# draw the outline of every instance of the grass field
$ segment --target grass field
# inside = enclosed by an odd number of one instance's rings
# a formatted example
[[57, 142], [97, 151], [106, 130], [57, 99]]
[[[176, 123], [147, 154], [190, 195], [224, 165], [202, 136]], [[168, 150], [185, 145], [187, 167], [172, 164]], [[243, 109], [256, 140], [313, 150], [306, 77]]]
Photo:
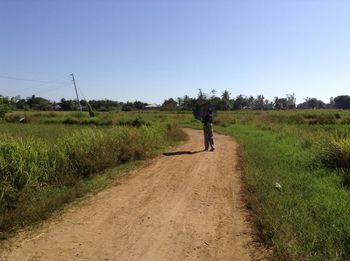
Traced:
[[[349, 118], [350, 114], [346, 111], [325, 110], [315, 111], [310, 111], [256, 112], [220, 113], [217, 118], [216, 130], [234, 137], [241, 143], [242, 168], [243, 168], [249, 206], [253, 212], [257, 234], [262, 241], [273, 248], [273, 259], [280, 260], [350, 260], [350, 201], [349, 178], [350, 173]], [[276, 183], [280, 184], [281, 188], [276, 187]]]
[[[243, 171], [248, 205], [252, 213], [257, 237], [272, 248], [272, 258], [276, 260], [348, 260], [350, 256], [350, 140], [349, 132], [350, 116], [349, 111], [333, 110], [297, 110], [293, 111], [253, 111], [219, 112], [215, 119], [215, 131], [233, 136], [240, 143], [241, 165]], [[11, 113], [0, 125], [1, 138], [0, 143], [1, 157], [1, 211], [0, 228], [4, 230], [40, 219], [47, 211], [56, 209], [67, 201], [107, 182], [104, 175], [95, 175], [106, 169], [154, 156], [163, 148], [184, 138], [176, 124], [186, 127], [201, 128], [201, 123], [193, 118], [190, 112], [129, 112], [101, 113], [94, 118], [89, 118], [87, 114], [71, 113]], [[10, 123], [26, 117], [27, 124]]]

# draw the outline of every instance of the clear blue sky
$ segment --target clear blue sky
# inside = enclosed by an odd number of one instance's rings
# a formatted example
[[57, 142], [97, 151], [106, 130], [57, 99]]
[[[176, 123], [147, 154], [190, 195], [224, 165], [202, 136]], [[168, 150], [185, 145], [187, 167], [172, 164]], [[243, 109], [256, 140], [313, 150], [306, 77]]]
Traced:
[[0, 76], [4, 76], [45, 81], [58, 81], [49, 83], [22, 81], [0, 78], [0, 94], [9, 95], [21, 94], [24, 98], [32, 93], [56, 100], [62, 97], [74, 98], [74, 91], [67, 75], [73, 71], [87, 99], [139, 100], [160, 103], [166, 98], [186, 95], [196, 96], [199, 87], [208, 93], [213, 88], [220, 93], [227, 88], [233, 96], [240, 94], [251, 95], [264, 94], [268, 99], [294, 92], [301, 103], [305, 97], [315, 97], [328, 102], [330, 97], [350, 93], [350, 1], [308, 0], [243, 0], [239, 1], [211, 0], [68, 0], [53, 1], [47, 0], [0, 0]]

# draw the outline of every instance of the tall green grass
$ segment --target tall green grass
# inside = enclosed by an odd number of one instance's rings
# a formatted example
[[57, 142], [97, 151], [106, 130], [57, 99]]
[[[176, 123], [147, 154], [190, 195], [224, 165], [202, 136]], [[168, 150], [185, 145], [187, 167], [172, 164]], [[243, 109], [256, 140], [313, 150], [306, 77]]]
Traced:
[[[245, 184], [248, 207], [252, 210], [256, 233], [260, 240], [272, 248], [272, 259], [277, 260], [350, 260], [350, 189], [347, 183], [349, 164], [349, 152], [348, 125], [344, 125], [343, 119], [348, 117], [348, 111], [337, 111], [328, 110], [324, 111], [260, 112], [249, 111], [218, 114], [215, 130], [233, 136], [241, 144], [241, 165], [244, 174], [243, 179]], [[282, 185], [281, 189], [277, 188], [276, 183]]]
[[[79, 127], [69, 128], [60, 135], [50, 127], [42, 124], [38, 127], [33, 125], [19, 125], [22, 130], [14, 130], [11, 136], [11, 127], [17, 124], [5, 126], [10, 129], [5, 133], [0, 133], [0, 231], [7, 231], [26, 222], [26, 216], [23, 216], [23, 208], [32, 218], [37, 213], [43, 213], [42, 208], [50, 208], [51, 201], [38, 200], [38, 207], [28, 203], [37, 198], [42, 198], [42, 191], [47, 191], [48, 186], [57, 193], [62, 193], [72, 187], [95, 174], [109, 168], [130, 162], [146, 159], [154, 156], [163, 148], [184, 139], [185, 135], [175, 124], [154, 124], [135, 127], [120, 127], [122, 126], [99, 128], [95, 127], [83, 128]], [[43, 137], [34, 135], [30, 131], [34, 129], [39, 133], [51, 130], [55, 135], [52, 141], [48, 135]], [[29, 211], [27, 205], [32, 205], [32, 211]], [[64, 130], [62, 126], [58, 125], [58, 129]], [[55, 192], [51, 197], [55, 198]]]
[[[247, 196], [255, 216], [256, 228], [260, 239], [273, 247], [273, 258], [277, 260], [346, 260], [350, 255], [350, 207], [349, 203], [350, 198], [349, 191], [343, 187], [341, 178], [335, 173], [314, 165], [314, 152], [304, 147], [302, 142], [296, 137], [281, 137], [266, 130], [258, 130], [250, 126], [236, 126], [222, 129], [222, 131], [236, 137], [241, 143], [243, 160], [244, 178], [248, 192]], [[283, 186], [280, 190], [275, 188], [276, 182]]]
[[[251, 210], [257, 238], [272, 249], [271, 259], [276, 260], [350, 260], [350, 209], [349, 164], [350, 160], [349, 137], [349, 111], [335, 110], [256, 111], [252, 111], [219, 112], [215, 120], [214, 129], [219, 132], [233, 136], [240, 144], [240, 165], [242, 169], [247, 205]], [[201, 128], [201, 122], [184, 119], [182, 122], [183, 126]]]
[[120, 111], [110, 112], [100, 112], [91, 118], [87, 112], [38, 112], [16, 111], [15, 112], [7, 113], [5, 117], [4, 121], [10, 123], [19, 123], [22, 118], [22, 123], [33, 123], [52, 124], [83, 125], [108, 126], [128, 126], [143, 125], [152, 122], [156, 122], [156, 123], [173, 121], [177, 122], [181, 119], [185, 118], [190, 119], [192, 118], [192, 113], [179, 111], [179, 112], [142, 111], [118, 112]]

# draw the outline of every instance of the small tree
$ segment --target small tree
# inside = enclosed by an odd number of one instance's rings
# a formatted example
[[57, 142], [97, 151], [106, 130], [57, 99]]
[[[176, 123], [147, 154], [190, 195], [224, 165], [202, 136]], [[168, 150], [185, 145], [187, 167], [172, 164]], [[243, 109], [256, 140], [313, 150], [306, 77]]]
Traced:
[[350, 109], [350, 96], [346, 95], [340, 95], [342, 96], [338, 96], [334, 98], [334, 102], [337, 108], [344, 109]]
[[286, 96], [287, 104], [287, 108], [290, 109], [295, 109], [296, 107], [296, 98], [294, 93], [292, 94], [287, 94]]
[[246, 97], [241, 94], [237, 96], [233, 103], [233, 109], [235, 110], [239, 110], [247, 106], [248, 106], [248, 102]]
[[3, 97], [5, 96], [0, 95], [0, 118], [4, 118], [6, 113], [9, 111], [9, 101], [8, 97]]
[[265, 101], [265, 97], [262, 95], [258, 95], [256, 99], [254, 100], [253, 109], [257, 110], [261, 110], [264, 109]]
[[60, 102], [58, 104], [62, 107], [60, 108], [64, 111], [73, 111], [76, 107], [76, 103], [74, 101], [70, 100], [65, 100], [67, 99], [62, 98]]
[[222, 94], [221, 99], [218, 103], [216, 107], [217, 110], [230, 110], [232, 106], [231, 105], [230, 98], [230, 94], [226, 89]]
[[335, 102], [333, 97], [330, 97], [330, 101], [328, 105], [329, 108], [335, 108], [336, 107]]
[[145, 104], [143, 102], [139, 101], [135, 101], [133, 105], [135, 109], [139, 110], [143, 110], [145, 108]]
[[185, 95], [182, 100], [182, 108], [185, 110], [193, 110], [194, 107], [196, 102], [196, 99], [192, 98], [191, 98], [187, 95]]
[[128, 102], [122, 105], [122, 111], [132, 111], [134, 109], [133, 104], [134, 103], [132, 103], [128, 101]]
[[316, 109], [325, 108], [326, 106], [324, 102], [315, 98], [306, 98], [304, 103], [299, 104], [297, 107], [297, 108], [302, 109]]
[[284, 110], [288, 108], [288, 102], [286, 98], [281, 98], [275, 97], [274, 104], [275, 109], [280, 110]]

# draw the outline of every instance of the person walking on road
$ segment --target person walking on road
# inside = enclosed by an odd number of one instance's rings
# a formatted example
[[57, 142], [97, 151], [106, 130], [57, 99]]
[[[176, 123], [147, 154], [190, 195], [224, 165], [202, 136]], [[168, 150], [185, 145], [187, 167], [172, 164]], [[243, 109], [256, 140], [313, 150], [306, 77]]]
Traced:
[[204, 140], [205, 149], [203, 150], [207, 151], [209, 148], [210, 145], [210, 151], [214, 151], [215, 150], [213, 136], [213, 125], [212, 127], [213, 119], [213, 111], [210, 109], [208, 109], [203, 119]]

